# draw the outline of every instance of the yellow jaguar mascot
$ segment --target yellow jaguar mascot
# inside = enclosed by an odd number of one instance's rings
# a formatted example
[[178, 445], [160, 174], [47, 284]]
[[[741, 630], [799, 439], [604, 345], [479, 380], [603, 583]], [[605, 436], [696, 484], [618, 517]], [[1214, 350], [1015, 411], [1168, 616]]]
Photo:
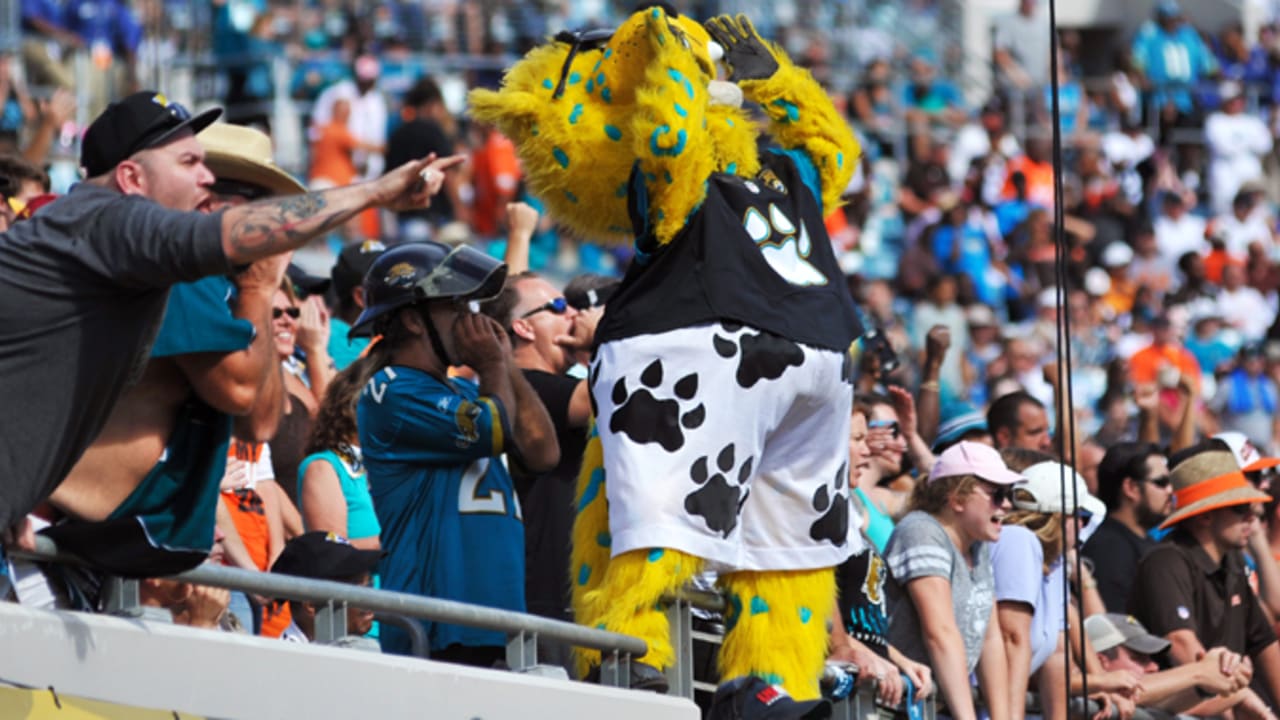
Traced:
[[[469, 97], [474, 118], [495, 125], [516, 143], [532, 191], [546, 202], [554, 219], [586, 239], [635, 243], [635, 258], [599, 325], [588, 379], [597, 416], [577, 489], [571, 577], [574, 609], [580, 623], [642, 637], [650, 649], [634, 672], [641, 685], [664, 687], [660, 672], [674, 660], [661, 600], [704, 570], [714, 570], [729, 600], [720, 677], [752, 687], [753, 703], [817, 699], [836, 594], [832, 568], [848, 557], [848, 429], [852, 392], [847, 349], [861, 331], [822, 221], [836, 207], [858, 161], [858, 144], [816, 80], [760, 37], [745, 16], [712, 18], [704, 25], [660, 5], [635, 12], [616, 31], [563, 34], [511, 67], [499, 91], [474, 90]], [[598, 654], [579, 657], [583, 672], [600, 662]], [[755, 114], [741, 107], [744, 98], [759, 109]], [[722, 62], [728, 78], [716, 79]]]

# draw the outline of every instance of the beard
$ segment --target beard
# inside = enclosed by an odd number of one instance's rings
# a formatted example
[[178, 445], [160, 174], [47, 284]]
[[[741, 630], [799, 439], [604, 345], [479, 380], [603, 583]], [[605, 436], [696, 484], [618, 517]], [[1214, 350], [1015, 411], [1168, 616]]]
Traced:
[[1137, 521], [1143, 528], [1148, 530], [1157, 526], [1167, 517], [1167, 515], [1153, 510], [1145, 502], [1137, 504], [1136, 511], [1136, 517]]

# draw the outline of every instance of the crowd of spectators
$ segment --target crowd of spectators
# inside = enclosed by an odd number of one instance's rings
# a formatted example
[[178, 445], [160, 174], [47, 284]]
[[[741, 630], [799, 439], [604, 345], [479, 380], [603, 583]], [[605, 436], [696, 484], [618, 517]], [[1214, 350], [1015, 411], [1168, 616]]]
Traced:
[[[223, 59], [228, 124], [182, 111], [158, 93], [132, 93], [146, 15], [175, 8], [84, 2], [22, 4], [29, 33], [20, 74], [1, 56], [0, 242], [18, 249], [0, 264], [6, 349], [30, 346], [46, 372], [82, 377], [86, 346], [43, 346], [90, 322], [102, 333], [146, 320], [156, 342], [142, 358], [148, 327], [106, 336], [125, 352], [104, 365], [115, 384], [55, 446], [36, 436], [48, 411], [5, 421], [35, 489], [0, 506], [15, 545], [35, 526], [105, 569], [143, 577], [206, 562], [384, 587], [567, 619], [568, 551], [575, 480], [592, 410], [584, 374], [595, 330], [630, 251], [570, 242], [525, 190], [512, 142], [454, 109], [450, 83], [424, 75], [411, 50], [490, 58], [465, 71], [464, 86], [495, 82], [502, 59], [563, 27], [611, 23], [626, 11], [613, 3], [561, 3], [535, 13], [525, 3], [375, 3], [368, 12], [300, 3], [213, 2], [213, 53]], [[1190, 26], [1176, 2], [1161, 0], [1106, 74], [1084, 78], [1086, 46], [1069, 32], [1052, 58], [1045, 7], [1029, 0], [993, 25], [995, 91], [975, 104], [943, 73], [951, 59], [929, 47], [946, 4], [918, 0], [902, 3], [760, 3], [756, 23], [825, 79], [864, 144], [862, 169], [827, 225], [871, 333], [854, 349], [859, 366], [849, 447], [853, 557], [839, 569], [841, 622], [833, 627], [832, 656], [878, 678], [885, 703], [910, 702], [936, 689], [953, 718], [976, 718], [972, 684], [993, 717], [1023, 717], [1026, 689], [1040, 690], [1044, 716], [1066, 717], [1065, 696], [1082, 691], [1125, 717], [1139, 704], [1191, 715], [1274, 719], [1270, 698], [1280, 698], [1280, 522], [1272, 477], [1280, 461], [1280, 286], [1274, 153], [1280, 42], [1269, 23], [1254, 37]], [[143, 602], [170, 610], [175, 622], [308, 642], [315, 606], [148, 579]], [[89, 99], [98, 118], [79, 141], [86, 178], [64, 203], [51, 198], [50, 159], [76, 143], [66, 53], [111, 45]], [[299, 102], [309, 148], [297, 180], [275, 163], [270, 57], [298, 52], [289, 94]], [[96, 581], [8, 559], [3, 593], [25, 603], [98, 609]], [[69, 287], [51, 314], [29, 313], [42, 284], [64, 281], [40, 234], [70, 227], [90, 238], [76, 267], [95, 304], [134, 303], [103, 321]], [[434, 658], [489, 666], [504, 655], [501, 635], [427, 622]], [[211, 217], [250, 217], [255, 201], [276, 202], [294, 230], [287, 248], [233, 238], [237, 225]], [[486, 301], [422, 306], [405, 284], [436, 273], [463, 288], [444, 298]], [[347, 629], [379, 636], [383, 651], [407, 652], [405, 634], [353, 609]], [[430, 206], [404, 202], [409, 164], [433, 154]], [[108, 247], [138, 229], [182, 242], [182, 258], [141, 241], [130, 253]], [[320, 223], [299, 193], [327, 190], [336, 214]], [[1063, 156], [1055, 165], [1050, 80], [1057, 73]], [[542, 662], [572, 667], [567, 648], [542, 643]], [[6, 388], [62, 387], [9, 371]], [[60, 330], [44, 341], [22, 331], [34, 318]], [[867, 23], [856, 33], [810, 31], [847, 26], [849, 13]], [[858, 64], [856, 85], [835, 69]]]

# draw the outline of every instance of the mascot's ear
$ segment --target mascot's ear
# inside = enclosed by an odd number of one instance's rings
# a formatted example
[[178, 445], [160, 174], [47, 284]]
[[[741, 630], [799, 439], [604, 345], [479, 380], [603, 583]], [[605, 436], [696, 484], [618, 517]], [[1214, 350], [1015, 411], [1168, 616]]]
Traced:
[[544, 111], [545, 99], [541, 99], [530, 92], [520, 90], [506, 89], [500, 92], [486, 89], [474, 89], [468, 93], [469, 114], [474, 118], [484, 123], [495, 125], [508, 137], [520, 135], [513, 132], [515, 127], [525, 126], [536, 121], [540, 113]]

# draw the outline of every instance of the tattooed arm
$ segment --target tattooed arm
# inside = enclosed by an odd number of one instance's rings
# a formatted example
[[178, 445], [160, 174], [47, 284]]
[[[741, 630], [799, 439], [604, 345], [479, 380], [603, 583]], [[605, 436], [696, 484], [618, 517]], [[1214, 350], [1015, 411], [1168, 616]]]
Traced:
[[360, 212], [371, 207], [384, 207], [396, 211], [427, 207], [443, 184], [444, 172], [462, 162], [463, 155], [437, 159], [433, 156], [407, 163], [376, 180], [320, 192], [264, 200], [232, 208], [225, 212], [222, 219], [223, 249], [230, 263], [240, 265], [299, 248], [312, 238], [337, 228]]

